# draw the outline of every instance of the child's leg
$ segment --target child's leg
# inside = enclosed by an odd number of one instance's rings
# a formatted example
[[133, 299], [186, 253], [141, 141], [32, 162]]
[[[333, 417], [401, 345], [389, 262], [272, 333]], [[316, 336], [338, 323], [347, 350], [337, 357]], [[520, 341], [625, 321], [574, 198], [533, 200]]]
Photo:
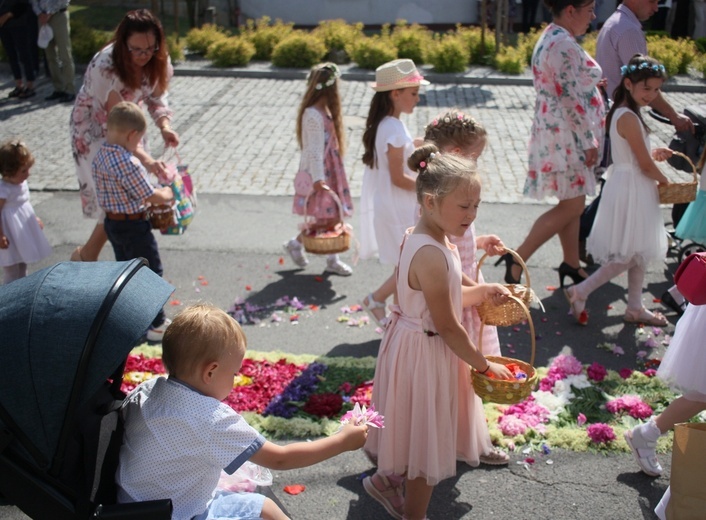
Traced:
[[385, 475], [377, 472], [370, 477], [363, 478], [363, 487], [368, 494], [384, 507], [387, 512], [394, 518], [398, 519], [402, 519], [404, 502], [403, 491], [404, 477], [397, 475]]
[[608, 262], [602, 266], [584, 281], [575, 285], [573, 289], [578, 297], [585, 301], [591, 293], [603, 285], [629, 268], [630, 263]]
[[396, 288], [396, 281], [394, 273], [389, 278], [385, 280], [381, 286], [363, 299], [362, 304], [363, 307], [379, 325], [384, 326], [387, 320], [386, 301], [389, 296], [393, 294]]
[[427, 510], [434, 487], [427, 484], [425, 478], [419, 478], [412, 480], [407, 480], [406, 485], [404, 508], [404, 518], [410, 520], [421, 520], [425, 519]]
[[269, 498], [265, 497], [262, 509], [260, 516], [263, 520], [289, 520], [289, 519], [275, 502]]
[[627, 308], [625, 314], [625, 321], [633, 323], [642, 323], [654, 326], [666, 326], [668, 322], [665, 316], [658, 312], [650, 311], [643, 307], [642, 302], [642, 295], [645, 272], [645, 266], [637, 262], [633, 262], [628, 269], [628, 291]]
[[87, 242], [82, 246], [77, 247], [73, 254], [71, 259], [75, 261], [82, 261], [86, 262], [91, 261], [97, 261], [98, 257], [108, 238], [104, 228], [103, 223], [99, 222], [95, 226]]
[[654, 422], [662, 434], [673, 428], [675, 424], [686, 421], [706, 409], [706, 402], [688, 399], [683, 396], [674, 400], [661, 414], [654, 418]]
[[19, 263], [9, 266], [3, 267], [4, 275], [3, 284], [6, 285], [27, 275], [27, 263]]

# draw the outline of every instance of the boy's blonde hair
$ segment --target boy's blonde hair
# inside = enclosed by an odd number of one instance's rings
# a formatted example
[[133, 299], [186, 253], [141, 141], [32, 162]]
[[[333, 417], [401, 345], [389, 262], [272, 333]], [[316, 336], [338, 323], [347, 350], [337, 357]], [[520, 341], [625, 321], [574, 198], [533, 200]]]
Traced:
[[187, 307], [176, 316], [165, 332], [162, 343], [163, 352], [162, 359], [164, 365], [170, 375], [183, 378], [200, 369], [203, 365], [218, 360], [225, 354], [235, 348], [237, 355], [244, 356], [247, 344], [247, 340], [240, 326], [232, 317], [222, 310], [210, 304], [198, 304]]
[[483, 125], [470, 116], [457, 109], [452, 109], [439, 115], [426, 126], [425, 131], [424, 140], [435, 143], [441, 150], [450, 147], [457, 147], [463, 150], [487, 139], [487, 132]]
[[412, 153], [408, 160], [408, 166], [414, 171], [418, 172], [416, 183], [417, 201], [422, 204], [425, 195], [430, 195], [439, 200], [443, 199], [458, 187], [464, 185], [471, 188], [480, 186], [480, 180], [477, 171], [476, 162], [451, 153], [442, 153], [437, 145], [432, 143], [425, 143]]
[[0, 144], [0, 176], [9, 178], [13, 177], [23, 168], [28, 165], [31, 167], [35, 161], [33, 156], [25, 144], [25, 143], [19, 140], [10, 140]]
[[107, 129], [122, 132], [127, 132], [132, 131], [143, 132], [146, 130], [147, 124], [144, 114], [140, 107], [134, 103], [127, 101], [123, 101], [116, 104], [111, 110], [108, 117], [107, 124]]

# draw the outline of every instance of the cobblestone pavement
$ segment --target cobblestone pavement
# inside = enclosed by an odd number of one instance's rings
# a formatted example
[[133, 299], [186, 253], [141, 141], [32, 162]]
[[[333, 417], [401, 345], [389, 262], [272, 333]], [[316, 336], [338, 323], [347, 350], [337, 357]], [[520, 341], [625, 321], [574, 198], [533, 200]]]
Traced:
[[[261, 195], [288, 195], [293, 192], [292, 181], [298, 167], [299, 155], [295, 138], [295, 116], [304, 86], [302, 79], [278, 79], [176, 75], [170, 87], [170, 102], [175, 111], [174, 126], [181, 136], [180, 155], [189, 165], [199, 191], [206, 193]], [[533, 113], [534, 91], [530, 85], [469, 84], [467, 80], [459, 83], [434, 83], [424, 89], [421, 101], [414, 113], [402, 118], [413, 136], [421, 135], [426, 124], [436, 115], [447, 108], [458, 107], [471, 114], [486, 126], [490, 137], [488, 146], [480, 161], [485, 180], [483, 197], [486, 202], [530, 202], [521, 195], [526, 173], [526, 147]], [[42, 99], [52, 90], [47, 79], [40, 81], [37, 96], [25, 101], [7, 100], [6, 95], [13, 83], [5, 70], [0, 76], [0, 138], [22, 135], [37, 158], [30, 183], [33, 190], [76, 190], [76, 186], [71, 155], [68, 128], [71, 106], [46, 102]], [[363, 174], [361, 138], [372, 92], [366, 81], [349, 80], [340, 82], [348, 149], [345, 162], [353, 194], [359, 196]], [[668, 97], [677, 109], [705, 102], [704, 92], [669, 92]], [[672, 127], [650, 120], [653, 146], [664, 145], [672, 136]], [[158, 156], [161, 149], [154, 125], [150, 125], [150, 137]]]

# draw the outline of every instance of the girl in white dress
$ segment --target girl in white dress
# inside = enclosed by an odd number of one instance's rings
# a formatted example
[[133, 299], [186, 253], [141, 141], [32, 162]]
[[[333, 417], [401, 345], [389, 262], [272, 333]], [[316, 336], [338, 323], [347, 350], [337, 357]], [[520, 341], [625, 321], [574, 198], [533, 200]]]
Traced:
[[[370, 107], [363, 138], [364, 150], [363, 161], [366, 166], [362, 183], [360, 211], [360, 258], [365, 259], [372, 258], [377, 253], [381, 263], [395, 266], [399, 257], [399, 248], [406, 229], [414, 225], [419, 213], [415, 192], [416, 174], [407, 167], [406, 162], [414, 149], [414, 142], [400, 118], [401, 113], [411, 114], [419, 101], [419, 86], [430, 84], [418, 72], [413, 61], [408, 59], [399, 59], [384, 64], [376, 69], [376, 81], [372, 86], [375, 91]], [[386, 320], [385, 301], [394, 291], [394, 277], [390, 276], [379, 288], [364, 298], [362, 305], [379, 325], [383, 325]]]
[[587, 324], [586, 300], [593, 291], [625, 271], [628, 271], [628, 297], [624, 320], [631, 323], [639, 323], [662, 327], [667, 325], [667, 319], [660, 313], [647, 310], [642, 304], [642, 289], [646, 266], [650, 262], [664, 260], [667, 249], [666, 233], [660, 210], [657, 184], [668, 184], [668, 180], [653, 161], [663, 161], [671, 156], [671, 150], [664, 148], [654, 149], [651, 157], [648, 130], [640, 114], [640, 109], [648, 105], [658, 96], [666, 76], [665, 67], [652, 58], [636, 54], [621, 70], [623, 79], [615, 92], [614, 104], [607, 117], [606, 125], [609, 129], [613, 164], [609, 168], [601, 202], [587, 244], [587, 250], [602, 266], [584, 281], [564, 290], [573, 315], [582, 326]]
[[27, 275], [27, 264], [37, 262], [50, 255], [52, 250], [42, 231], [43, 225], [36, 216], [29, 200], [29, 190], [27, 182], [30, 170], [34, 163], [34, 158], [24, 143], [16, 140], [11, 140], [0, 145], [0, 203], [0, 260], [4, 273], [3, 283], [7, 284]]

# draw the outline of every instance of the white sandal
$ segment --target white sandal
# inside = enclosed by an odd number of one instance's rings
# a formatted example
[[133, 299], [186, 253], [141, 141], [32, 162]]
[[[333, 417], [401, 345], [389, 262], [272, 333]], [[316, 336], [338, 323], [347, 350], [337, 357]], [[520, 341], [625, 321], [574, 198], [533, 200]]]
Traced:
[[[362, 307], [375, 322], [379, 326], [384, 328], [386, 326], [387, 322], [386, 304], [383, 302], [379, 302], [375, 300], [372, 292], [361, 301]], [[382, 310], [382, 316], [375, 312], [377, 310]], [[366, 299], [368, 302], [366, 305]]]

